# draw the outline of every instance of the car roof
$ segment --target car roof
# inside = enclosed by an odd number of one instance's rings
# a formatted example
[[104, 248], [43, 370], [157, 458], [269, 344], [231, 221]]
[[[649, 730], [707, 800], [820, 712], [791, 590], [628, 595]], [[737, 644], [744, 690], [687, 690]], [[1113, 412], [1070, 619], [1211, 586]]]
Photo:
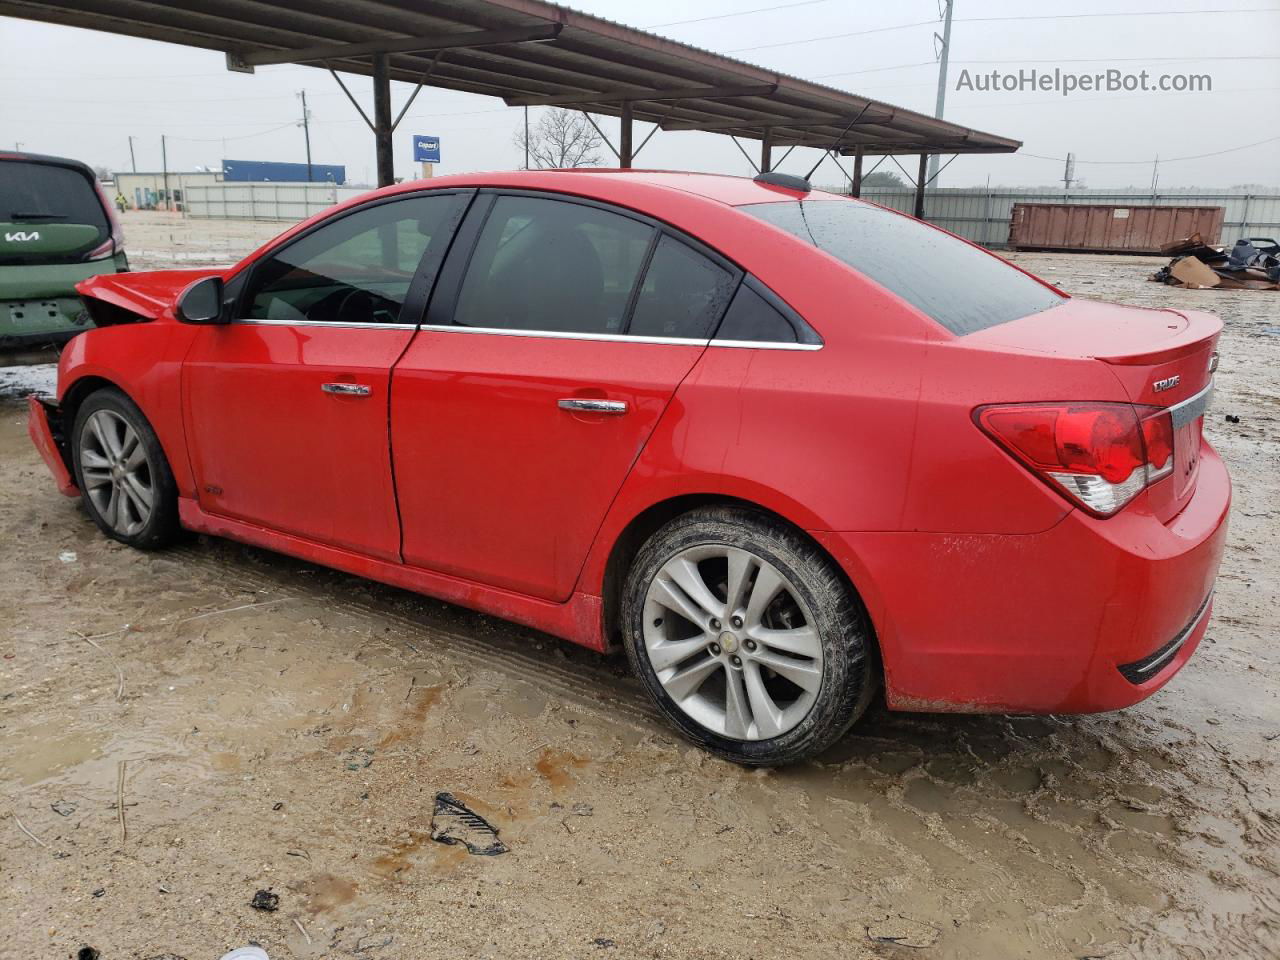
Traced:
[[379, 192], [391, 193], [428, 187], [499, 187], [549, 190], [590, 195], [605, 199], [616, 193], [625, 193], [639, 184], [693, 195], [731, 206], [802, 199], [828, 199], [838, 196], [822, 191], [805, 192], [756, 181], [752, 178], [710, 173], [640, 169], [578, 168], [569, 170], [539, 170], [465, 174], [403, 182]]

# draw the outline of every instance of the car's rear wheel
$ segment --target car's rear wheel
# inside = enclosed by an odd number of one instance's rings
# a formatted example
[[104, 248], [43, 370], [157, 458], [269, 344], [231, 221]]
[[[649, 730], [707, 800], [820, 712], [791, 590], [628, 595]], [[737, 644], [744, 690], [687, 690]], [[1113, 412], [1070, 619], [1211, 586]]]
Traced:
[[874, 645], [862, 606], [829, 558], [801, 533], [759, 511], [734, 507], [711, 507], [684, 514], [659, 529], [640, 550], [626, 579], [622, 601], [623, 633], [628, 656], [635, 671], [667, 718], [693, 741], [730, 760], [749, 765], [776, 765], [809, 758], [838, 740], [865, 710], [878, 684]]
[[119, 390], [104, 387], [87, 397], [77, 411], [70, 441], [76, 478], [89, 516], [108, 536], [132, 546], [145, 549], [159, 548], [173, 541], [179, 533], [176, 484], [156, 434], [136, 404]]

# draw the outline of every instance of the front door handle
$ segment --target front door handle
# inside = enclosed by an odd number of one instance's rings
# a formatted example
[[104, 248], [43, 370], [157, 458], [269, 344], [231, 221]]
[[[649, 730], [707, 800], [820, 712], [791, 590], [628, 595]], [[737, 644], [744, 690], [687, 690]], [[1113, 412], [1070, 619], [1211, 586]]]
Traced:
[[573, 398], [563, 398], [558, 401], [559, 408], [570, 411], [617, 415], [625, 414], [629, 408], [625, 401], [575, 397]]
[[362, 384], [333, 382], [321, 384], [321, 390], [326, 393], [330, 394], [348, 396], [369, 396], [372, 391], [370, 386]]

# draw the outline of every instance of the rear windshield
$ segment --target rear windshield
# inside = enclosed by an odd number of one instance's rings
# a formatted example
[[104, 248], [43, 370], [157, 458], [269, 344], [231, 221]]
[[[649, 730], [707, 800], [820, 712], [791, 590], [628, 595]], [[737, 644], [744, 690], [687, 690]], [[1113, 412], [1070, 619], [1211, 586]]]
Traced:
[[26, 161], [0, 161], [0, 221], [12, 223], [57, 223], [93, 225], [109, 231], [108, 220], [97, 191], [83, 173], [69, 167]]
[[869, 204], [837, 200], [805, 200], [744, 205], [738, 209], [781, 228], [827, 252], [921, 310], [956, 335], [965, 335], [1044, 310], [1061, 302], [1063, 297], [995, 256], [914, 219]]

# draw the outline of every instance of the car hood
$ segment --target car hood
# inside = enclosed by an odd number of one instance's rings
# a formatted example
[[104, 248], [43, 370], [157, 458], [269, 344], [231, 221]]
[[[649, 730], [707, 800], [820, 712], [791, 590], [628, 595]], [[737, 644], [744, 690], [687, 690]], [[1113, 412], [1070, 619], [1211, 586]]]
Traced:
[[89, 278], [76, 285], [76, 290], [83, 298], [100, 300], [131, 312], [147, 319], [156, 319], [168, 312], [183, 290], [194, 281], [211, 276], [225, 276], [227, 271], [221, 267], [206, 269], [170, 270], [100, 275]]

